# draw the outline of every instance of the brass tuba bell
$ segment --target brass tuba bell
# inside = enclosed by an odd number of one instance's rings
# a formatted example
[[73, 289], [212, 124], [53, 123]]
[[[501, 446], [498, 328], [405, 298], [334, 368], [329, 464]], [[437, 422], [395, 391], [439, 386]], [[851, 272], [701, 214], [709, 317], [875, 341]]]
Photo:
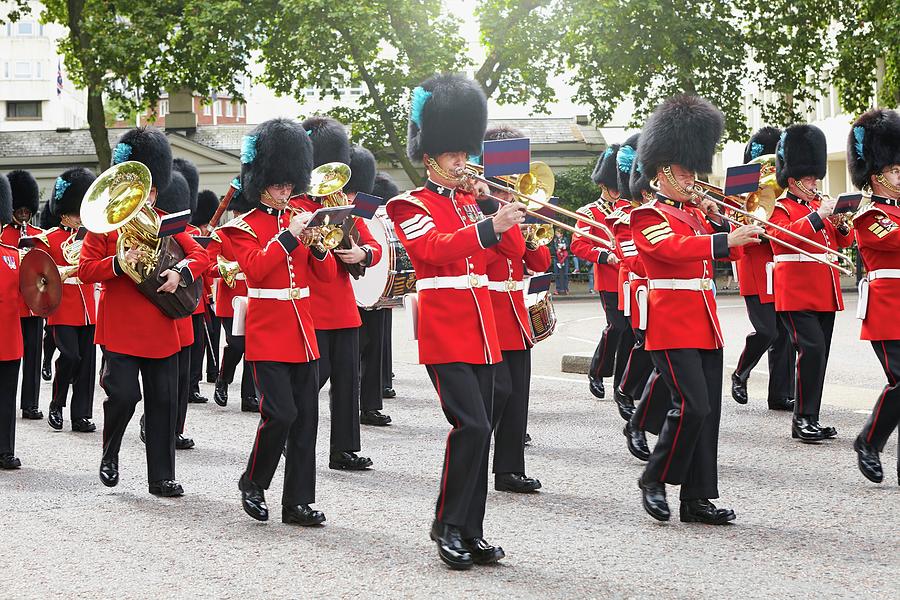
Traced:
[[[343, 206], [348, 204], [348, 199], [343, 189], [350, 180], [351, 172], [349, 165], [338, 162], [330, 162], [313, 169], [311, 173], [310, 184], [307, 193], [310, 197], [319, 198], [323, 207]], [[342, 227], [337, 225], [325, 225], [319, 228], [321, 237], [312, 244], [327, 250], [331, 250], [339, 246], [344, 236]]]

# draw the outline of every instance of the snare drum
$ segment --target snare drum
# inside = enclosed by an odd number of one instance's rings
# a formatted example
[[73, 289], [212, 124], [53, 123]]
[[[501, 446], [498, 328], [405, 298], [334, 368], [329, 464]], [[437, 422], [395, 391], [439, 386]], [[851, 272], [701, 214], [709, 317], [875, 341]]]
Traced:
[[385, 206], [380, 206], [372, 219], [367, 222], [372, 237], [381, 245], [383, 251], [381, 260], [374, 266], [367, 267], [363, 276], [351, 281], [358, 307], [366, 309], [395, 308], [403, 305], [403, 298], [406, 294], [415, 292], [416, 277], [410, 259], [395, 233], [392, 221], [387, 216]]
[[529, 314], [529, 319], [532, 331], [533, 341], [536, 343], [550, 336], [554, 331], [557, 323], [557, 319], [549, 292], [542, 292], [539, 294], [526, 294], [525, 299], [526, 306]]

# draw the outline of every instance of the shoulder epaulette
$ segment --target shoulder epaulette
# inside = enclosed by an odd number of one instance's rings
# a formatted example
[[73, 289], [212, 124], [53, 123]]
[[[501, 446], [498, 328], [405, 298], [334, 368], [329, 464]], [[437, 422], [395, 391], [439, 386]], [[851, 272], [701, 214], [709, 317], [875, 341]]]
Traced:
[[210, 238], [215, 241], [219, 243], [223, 243], [221, 238], [218, 234], [217, 232], [218, 228], [215, 229], [217, 230], [213, 230], [210, 234]]
[[430, 215], [430, 211], [423, 201], [411, 194], [414, 192], [419, 191], [425, 188], [420, 187], [413, 190], [403, 192], [389, 200], [386, 204], [390, 204], [392, 202], [407, 202], [420, 208]]
[[257, 235], [251, 226], [245, 221], [245, 217], [249, 215], [251, 211], [245, 213], [238, 216], [221, 226], [220, 228], [234, 228], [247, 233], [258, 239]]
[[870, 202], [860, 207], [854, 215], [854, 220], [859, 218], [868, 212], [873, 211], [878, 212], [885, 217], [890, 218], [889, 215], [876, 204], [872, 202]]

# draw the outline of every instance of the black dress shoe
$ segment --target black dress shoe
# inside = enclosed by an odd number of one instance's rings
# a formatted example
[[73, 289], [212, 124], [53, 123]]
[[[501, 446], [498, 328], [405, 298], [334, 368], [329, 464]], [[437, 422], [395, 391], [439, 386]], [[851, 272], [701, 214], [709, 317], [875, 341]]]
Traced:
[[808, 417], [799, 417], [795, 416], [792, 420], [792, 438], [797, 439], [804, 443], [813, 443], [821, 441], [825, 439], [824, 433], [821, 429], [814, 426]]
[[79, 417], [81, 418], [74, 419], [72, 423], [72, 431], [86, 433], [90, 433], [96, 431], [97, 427], [92, 421], [85, 417]]
[[748, 396], [746, 380], [743, 380], [734, 372], [731, 377], [732, 383], [732, 398], [739, 404], [748, 404]]
[[[63, 420], [62, 407], [55, 407], [51, 402], [48, 412], [48, 425], [53, 429], [58, 431], [63, 429]], [[74, 421], [73, 426], [74, 428]]]
[[48, 382], [51, 381], [52, 377], [51, 365], [48, 363], [43, 363], [41, 371], [41, 377], [43, 380]]
[[770, 410], [781, 411], [785, 411], [792, 412], [794, 409], [795, 402], [793, 398], [778, 398], [776, 399], [770, 399], [768, 402], [768, 407]]
[[529, 433], [526, 432], [524, 440], [524, 443], [526, 446], [531, 444], [532, 440], [532, 438]]
[[146, 443], [145, 424], [145, 417], [142, 413], [139, 424], [140, 424], [139, 436], [142, 443]]
[[590, 392], [597, 398], [602, 400], [605, 396], [605, 390], [602, 378], [596, 378], [589, 376], [589, 386]]
[[505, 554], [502, 547], [492, 545], [482, 538], [474, 538], [464, 539], [463, 544], [469, 552], [474, 563], [480, 565], [493, 564], [504, 558]]
[[384, 387], [382, 393], [382, 397], [386, 399], [390, 399], [396, 397], [396, 392], [393, 388], [389, 387]]
[[224, 407], [227, 405], [228, 397], [228, 385], [223, 379], [219, 378], [215, 381], [214, 400], [217, 405]]
[[241, 411], [244, 412], [259, 413], [259, 400], [257, 396], [249, 396], [242, 398], [241, 407]]
[[825, 439], [829, 439], [833, 438], [837, 436], [837, 432], [836, 428], [829, 426], [823, 426], [817, 421], [812, 421], [811, 423], [813, 427], [820, 429]]
[[388, 426], [392, 421], [390, 416], [383, 414], [378, 410], [372, 410], [370, 411], [364, 411], [360, 413], [360, 422], [361, 424], [377, 426]]
[[447, 525], [435, 520], [431, 528], [430, 536], [432, 540], [436, 542], [440, 559], [452, 569], [457, 570], [465, 570], [471, 568], [474, 563], [473, 557], [470, 551], [463, 541], [459, 529], [451, 525]]
[[308, 504], [294, 505], [296, 506], [283, 505], [282, 510], [282, 523], [309, 527], [319, 525], [325, 522], [326, 518], [323, 512], [312, 509]]
[[21, 467], [21, 460], [10, 453], [5, 454], [0, 455], [0, 469], [5, 470], [13, 470], [17, 469]]
[[645, 483], [639, 477], [638, 485], [642, 492], [642, 500], [643, 506], [646, 512], [655, 519], [662, 521], [668, 521], [670, 517], [670, 510], [666, 499], [665, 484], [657, 482], [651, 483]]
[[618, 389], [614, 389], [614, 400], [617, 406], [620, 417], [625, 421], [629, 421], [635, 412], [635, 406], [632, 398]]
[[44, 416], [41, 410], [35, 409], [22, 409], [22, 418], [28, 420], [42, 420]]
[[190, 438], [183, 436], [183, 434], [176, 434], [175, 444], [175, 448], [180, 450], [191, 449], [195, 447], [195, 442]]
[[866, 442], [859, 436], [854, 440], [854, 449], [857, 454], [859, 470], [867, 479], [875, 483], [881, 483], [883, 480], [883, 471], [878, 450]]
[[191, 403], [207, 403], [209, 399], [202, 395], [198, 392], [193, 392], [189, 395], [188, 402]]
[[342, 470], [365, 470], [372, 466], [373, 462], [370, 458], [358, 456], [353, 452], [334, 452], [330, 454], [329, 469]]
[[100, 481], [107, 487], [115, 487], [119, 481], [119, 472], [117, 462], [105, 460], [102, 460], [100, 465], [99, 472]]
[[238, 487], [241, 492], [242, 505], [245, 512], [254, 519], [261, 521], [267, 521], [269, 516], [264, 494], [264, 490], [258, 485], [250, 480], [245, 472], [239, 480]]
[[160, 481], [149, 483], [148, 489], [150, 494], [160, 497], [178, 497], [183, 495], [184, 491], [181, 485], [177, 481], [171, 480], [162, 480]]
[[499, 473], [495, 475], [495, 490], [500, 491], [516, 493], [528, 493], [535, 492], [542, 487], [541, 483], [538, 479], [525, 476], [524, 473]]
[[710, 500], [701, 499], [695, 500], [681, 500], [680, 515], [681, 522], [697, 522], [712, 525], [723, 525], [728, 522], [735, 520], [736, 516], [733, 510], [717, 508]]
[[642, 461], [647, 462], [650, 456], [650, 451], [647, 443], [646, 436], [644, 432], [633, 428], [630, 421], [626, 423], [623, 430], [626, 440], [627, 447], [629, 451], [633, 456]]

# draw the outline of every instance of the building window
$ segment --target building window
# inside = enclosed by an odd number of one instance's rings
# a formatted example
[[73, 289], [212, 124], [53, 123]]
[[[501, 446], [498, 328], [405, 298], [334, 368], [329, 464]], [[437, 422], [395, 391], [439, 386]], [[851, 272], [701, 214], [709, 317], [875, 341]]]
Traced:
[[211, 105], [207, 104], [206, 103], [203, 107], [203, 115], [206, 116], [211, 116]]
[[6, 101], [6, 118], [10, 120], [41, 120], [41, 101]]
[[226, 112], [226, 117], [233, 117], [233, 103], [229, 101], [227, 101], [225, 106]]
[[213, 105], [216, 117], [221, 117], [222, 115], [222, 103], [220, 100], [216, 100]]
[[15, 62], [14, 77], [17, 79], [30, 79], [32, 76], [32, 62]]
[[32, 21], [24, 20], [20, 20], [14, 24], [16, 36], [31, 36], [35, 35], [35, 23]]
[[238, 118], [244, 118], [245, 114], [245, 108], [243, 103], [239, 103], [237, 106], [237, 114]]

